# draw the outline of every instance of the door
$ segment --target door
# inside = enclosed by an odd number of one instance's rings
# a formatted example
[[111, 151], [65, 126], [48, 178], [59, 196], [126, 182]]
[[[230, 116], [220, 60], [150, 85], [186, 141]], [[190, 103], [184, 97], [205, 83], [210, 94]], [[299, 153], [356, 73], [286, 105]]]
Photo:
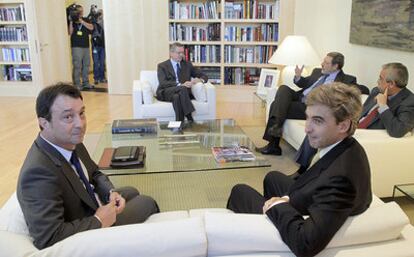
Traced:
[[34, 3], [34, 24], [37, 32], [36, 45], [36, 49], [38, 53], [39, 61], [40, 65], [38, 71], [40, 87], [42, 88], [56, 83], [62, 81], [71, 82], [71, 72], [70, 43], [67, 29], [66, 16], [66, 8], [64, 0], [35, 0]]

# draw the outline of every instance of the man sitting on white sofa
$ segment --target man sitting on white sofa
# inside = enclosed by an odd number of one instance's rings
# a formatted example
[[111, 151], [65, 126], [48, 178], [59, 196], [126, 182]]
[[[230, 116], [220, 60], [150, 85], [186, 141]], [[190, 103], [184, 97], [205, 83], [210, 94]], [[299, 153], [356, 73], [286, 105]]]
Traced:
[[200, 82], [207, 83], [208, 77], [199, 70], [193, 66], [191, 62], [183, 61], [184, 53], [184, 46], [179, 43], [173, 43], [170, 47], [170, 59], [158, 64], [158, 68], [157, 72], [159, 84], [156, 94], [158, 100], [172, 102], [177, 121], [182, 121], [183, 123], [185, 116], [191, 124], [193, 121], [192, 112], [196, 111], [190, 99], [195, 99], [191, 92], [191, 87]]
[[44, 88], [36, 99], [36, 110], [39, 126], [41, 130], [28, 153], [19, 176], [17, 188], [17, 196], [30, 233], [34, 240], [34, 245], [41, 250], [79, 232], [112, 226], [144, 222], [151, 214], [159, 212], [158, 204], [151, 198], [141, 194], [134, 188], [128, 187], [118, 191], [104, 174], [100, 172], [97, 166], [91, 158], [82, 142], [86, 131], [86, 125], [85, 108], [80, 91], [71, 85], [62, 83]]
[[[235, 212], [242, 213], [265, 213], [277, 228], [283, 240], [296, 256], [314, 256], [325, 248], [344, 223], [348, 217], [363, 213], [369, 206], [372, 200], [370, 170], [367, 157], [363, 148], [352, 136], [356, 129], [362, 108], [359, 90], [355, 87], [351, 87], [342, 83], [332, 83], [331, 85], [314, 89], [308, 96], [306, 102], [306, 130], [311, 146], [318, 149], [318, 156], [307, 171], [294, 178], [278, 172], [271, 172], [266, 175], [264, 182], [264, 197], [254, 189], [246, 185], [236, 185], [232, 190], [227, 207]], [[310, 217], [304, 220], [304, 214]]]
[[[408, 70], [402, 63], [388, 63], [383, 65], [377, 82], [378, 86], [373, 89], [364, 104], [362, 114], [359, 123], [358, 128], [363, 129], [385, 129], [391, 137], [402, 137], [414, 129], [414, 95], [407, 87], [409, 75]], [[309, 146], [309, 141], [306, 136], [296, 155], [296, 162], [302, 166], [302, 170], [306, 169], [317, 150]]]

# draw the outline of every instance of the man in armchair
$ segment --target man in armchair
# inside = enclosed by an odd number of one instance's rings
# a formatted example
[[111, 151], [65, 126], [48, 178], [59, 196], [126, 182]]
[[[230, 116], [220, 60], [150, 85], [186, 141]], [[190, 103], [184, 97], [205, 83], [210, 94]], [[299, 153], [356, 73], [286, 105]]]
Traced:
[[303, 89], [297, 92], [285, 85], [280, 86], [276, 94], [275, 98], [270, 107], [268, 122], [264, 132], [263, 139], [269, 142], [265, 147], [257, 149], [259, 151], [263, 154], [281, 155], [281, 149], [279, 144], [282, 134], [283, 125], [286, 119], [305, 119], [305, 100], [308, 94], [315, 88], [322, 85], [328, 84], [335, 81], [347, 84], [356, 84], [357, 82], [355, 77], [344, 73], [342, 69], [344, 65], [344, 57], [341, 53], [335, 52], [329, 52], [326, 56], [321, 64], [321, 69], [319, 68], [313, 70], [311, 75], [307, 77], [302, 77], [303, 66], [300, 68], [296, 66], [294, 83]]
[[156, 94], [157, 100], [172, 102], [177, 121], [184, 121], [185, 117], [191, 124], [193, 121], [192, 112], [196, 110], [190, 100], [195, 98], [194, 97], [191, 92], [191, 87], [200, 82], [205, 83], [209, 78], [189, 62], [183, 60], [184, 54], [184, 46], [179, 43], [173, 43], [170, 47], [170, 59], [158, 64], [157, 73], [159, 84]]

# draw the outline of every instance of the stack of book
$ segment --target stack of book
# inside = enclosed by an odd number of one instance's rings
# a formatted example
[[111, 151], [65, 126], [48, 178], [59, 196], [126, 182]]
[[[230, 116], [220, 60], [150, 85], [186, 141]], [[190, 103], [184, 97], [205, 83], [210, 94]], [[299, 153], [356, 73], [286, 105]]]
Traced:
[[254, 161], [256, 158], [254, 154], [250, 151], [250, 149], [244, 146], [229, 146], [227, 147], [212, 147], [212, 152], [214, 157], [217, 162], [222, 163], [238, 161]]
[[148, 119], [124, 119], [114, 120], [112, 126], [112, 133], [115, 134], [138, 133], [155, 133], [157, 132], [158, 124], [156, 119], [155, 118], [152, 118]]

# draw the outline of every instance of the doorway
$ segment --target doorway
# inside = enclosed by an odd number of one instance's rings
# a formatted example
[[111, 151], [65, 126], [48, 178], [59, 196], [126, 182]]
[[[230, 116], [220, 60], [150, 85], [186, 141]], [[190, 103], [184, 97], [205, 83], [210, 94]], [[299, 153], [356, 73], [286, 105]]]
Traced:
[[[106, 74], [106, 67], [105, 56], [106, 56], [104, 44], [103, 21], [102, 0], [80, 0], [76, 1], [72, 0], [66, 0], [66, 7], [75, 4], [83, 6], [83, 17], [93, 25], [94, 29], [89, 36], [89, 60], [88, 79], [85, 83], [83, 79], [77, 80], [82, 82], [78, 86], [83, 91], [108, 92], [108, 84]], [[73, 62], [73, 54], [71, 50], [71, 42], [69, 44], [71, 55], [71, 61], [70, 66], [72, 72]], [[78, 77], [82, 78], [82, 72], [83, 71], [77, 71]], [[71, 41], [70, 35], [67, 40]]]

